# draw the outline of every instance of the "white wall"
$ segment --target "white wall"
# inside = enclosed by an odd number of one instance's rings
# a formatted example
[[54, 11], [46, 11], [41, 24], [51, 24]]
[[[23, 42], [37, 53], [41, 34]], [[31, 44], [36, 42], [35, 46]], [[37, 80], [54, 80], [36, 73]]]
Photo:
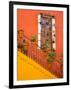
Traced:
[[[9, 54], [8, 50], [9, 50], [8, 40], [9, 42], [8, 38], [9, 40], [9, 34], [8, 36], [9, 30], [9, 13], [8, 15], [9, 11], [9, 0], [0, 0], [0, 90], [8, 90], [8, 79], [9, 75], [8, 77], [9, 70], [8, 72], [9, 67], [8, 66], [9, 60], [8, 56], [9, 58], [8, 54]], [[33, 2], [37, 1], [36, 2], [40, 1], [38, 2], [44, 2], [47, 3], [45, 2], [49, 3], [47, 2], [52, 3], [59, 3], [64, 4], [62, 3], [68, 4], [69, 3], [71, 5], [71, 0], [21, 0], [22, 1], [26, 1], [27, 2], [28, 1]], [[57, 86], [51, 87], [47, 87], [43, 88], [45, 87], [35, 88], [30, 88], [28, 89], [30, 90], [34, 90], [32, 89], [36, 90], [37, 88], [37, 90], [42, 89], [43, 90], [43, 89], [47, 90], [47, 89], [51, 90], [55, 89], [53, 90], [61, 90], [59, 89], [66, 90], [70, 90], [71, 89], [71, 85], [67, 86], [61, 86], [55, 87]], [[71, 13], [70, 11], [70, 15], [71, 17]], [[27, 90], [28, 88], [24, 89]], [[16, 0], [19, 1], [20, 1], [20, 0]], [[71, 8], [71, 6], [69, 7]], [[71, 32], [69, 33], [71, 34]], [[71, 39], [71, 35], [70, 36]], [[70, 43], [71, 45], [71, 42]], [[71, 62], [70, 63], [71, 65]], [[71, 66], [70, 67], [71, 69]]]

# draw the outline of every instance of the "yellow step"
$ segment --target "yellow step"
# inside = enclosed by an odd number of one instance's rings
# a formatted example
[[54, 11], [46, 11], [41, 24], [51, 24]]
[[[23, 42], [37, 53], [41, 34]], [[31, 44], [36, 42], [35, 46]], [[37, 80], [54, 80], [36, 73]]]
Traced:
[[18, 72], [18, 80], [34, 80], [47, 79], [53, 79], [57, 78], [57, 77], [45, 69], [33, 60], [25, 55], [18, 51], [18, 62], [17, 60], [18, 67], [17, 65], [18, 69], [17, 68]]

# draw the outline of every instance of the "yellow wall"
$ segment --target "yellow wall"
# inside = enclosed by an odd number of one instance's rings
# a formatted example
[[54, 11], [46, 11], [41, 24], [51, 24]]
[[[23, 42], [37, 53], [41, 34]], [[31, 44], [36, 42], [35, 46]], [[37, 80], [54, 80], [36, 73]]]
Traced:
[[52, 74], [48, 71], [46, 70], [38, 64], [33, 60], [23, 54], [19, 52], [18, 53], [18, 59], [17, 64], [18, 62], [18, 69], [17, 67], [18, 73], [18, 80], [35, 80], [39, 79], [37, 80], [42, 79], [55, 79], [56, 77], [56, 76]]

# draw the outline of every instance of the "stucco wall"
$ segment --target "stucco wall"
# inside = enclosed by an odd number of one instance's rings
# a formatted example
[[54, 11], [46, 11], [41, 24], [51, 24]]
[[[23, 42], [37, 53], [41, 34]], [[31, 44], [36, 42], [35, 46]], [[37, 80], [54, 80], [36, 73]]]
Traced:
[[18, 9], [17, 11], [17, 15], [18, 21], [17, 22], [18, 30], [23, 29], [24, 31], [24, 35], [25, 35], [29, 38], [33, 35], [35, 34], [37, 37], [38, 40], [38, 16], [40, 13], [44, 13], [49, 14], [55, 16], [55, 20], [56, 24], [55, 26], [56, 30], [56, 50], [57, 54], [62, 54], [63, 50], [63, 12], [61, 11], [48, 11], [44, 10], [46, 11], [38, 10], [30, 10]]

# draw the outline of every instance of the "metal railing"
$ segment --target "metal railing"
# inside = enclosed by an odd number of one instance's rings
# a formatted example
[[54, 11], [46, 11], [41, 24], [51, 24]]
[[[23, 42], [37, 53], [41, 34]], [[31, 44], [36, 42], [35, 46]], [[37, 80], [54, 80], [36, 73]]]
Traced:
[[[56, 75], [57, 77], [62, 78], [63, 76], [63, 66], [60, 60], [56, 57], [54, 61], [55, 62], [49, 63], [48, 61], [45, 53], [40, 49], [39, 48], [37, 44], [36, 43], [32, 43], [28, 37], [24, 36], [24, 37], [26, 41], [27, 45], [25, 45], [23, 46], [28, 48], [23, 52], [23, 53], [28, 56], [28, 57], [32, 59], [39, 64], [44, 68], [48, 70], [52, 73]], [[47, 54], [47, 56], [48, 56], [48, 55]], [[60, 58], [60, 57], [59, 56], [59, 58]], [[61, 67], [61, 65], [62, 65], [62, 66]]]

